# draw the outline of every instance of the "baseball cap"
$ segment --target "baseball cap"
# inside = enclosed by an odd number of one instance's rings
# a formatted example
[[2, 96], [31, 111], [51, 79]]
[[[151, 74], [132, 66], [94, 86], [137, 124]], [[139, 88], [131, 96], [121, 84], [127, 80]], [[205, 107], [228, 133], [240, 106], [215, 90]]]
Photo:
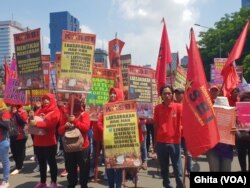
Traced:
[[176, 88], [174, 91], [174, 93], [184, 93], [184, 89], [180, 88]]

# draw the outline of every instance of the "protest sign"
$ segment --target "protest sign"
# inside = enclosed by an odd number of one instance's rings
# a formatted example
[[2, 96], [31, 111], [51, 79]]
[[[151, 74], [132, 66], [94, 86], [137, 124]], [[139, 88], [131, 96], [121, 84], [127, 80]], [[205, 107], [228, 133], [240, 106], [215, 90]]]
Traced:
[[141, 165], [140, 143], [139, 140], [138, 119], [136, 111], [136, 101], [125, 101], [121, 102], [109, 103], [104, 106], [104, 149], [106, 168], [126, 168], [137, 167]]
[[90, 92], [91, 86], [92, 69], [94, 56], [94, 52], [96, 39], [96, 35], [70, 31], [63, 31], [62, 40], [61, 67], [60, 65], [59, 76], [57, 82], [57, 90], [65, 92], [85, 93]]

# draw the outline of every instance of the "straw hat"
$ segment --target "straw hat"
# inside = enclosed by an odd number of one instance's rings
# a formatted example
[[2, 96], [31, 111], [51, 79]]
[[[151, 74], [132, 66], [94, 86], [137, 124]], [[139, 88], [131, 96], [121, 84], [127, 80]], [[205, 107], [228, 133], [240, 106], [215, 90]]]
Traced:
[[229, 107], [230, 105], [229, 106], [228, 98], [223, 96], [218, 96], [215, 100], [215, 101], [214, 105], [217, 106], [224, 106]]

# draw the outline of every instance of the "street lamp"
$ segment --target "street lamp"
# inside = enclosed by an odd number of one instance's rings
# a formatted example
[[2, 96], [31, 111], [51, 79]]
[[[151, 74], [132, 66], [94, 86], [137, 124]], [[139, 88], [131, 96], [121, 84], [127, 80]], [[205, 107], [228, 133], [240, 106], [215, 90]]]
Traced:
[[[221, 35], [219, 30], [219, 54], [221, 59], [221, 54], [222, 50], [221, 45]], [[198, 24], [193, 24], [196, 26], [208, 29], [215, 29], [210, 27], [209, 27]]]

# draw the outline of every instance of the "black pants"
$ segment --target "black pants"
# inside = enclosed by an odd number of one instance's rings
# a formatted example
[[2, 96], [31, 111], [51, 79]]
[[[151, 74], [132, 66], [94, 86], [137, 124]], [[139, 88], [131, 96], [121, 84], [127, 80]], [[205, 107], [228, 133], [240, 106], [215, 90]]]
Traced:
[[57, 183], [57, 175], [58, 169], [56, 159], [55, 157], [57, 152], [57, 145], [52, 145], [54, 146], [43, 146], [45, 147], [36, 146], [34, 147], [37, 157], [40, 168], [40, 175], [41, 183], [45, 183], [47, 178], [47, 162], [50, 168], [51, 180], [51, 182]]
[[[237, 150], [239, 163], [241, 168], [241, 171], [246, 172], [250, 172], [250, 145], [248, 141], [241, 140], [237, 140], [236, 143]], [[247, 164], [247, 155], [248, 157], [248, 165]], [[247, 170], [247, 165], [248, 167], [248, 168]]]
[[11, 139], [10, 143], [11, 153], [13, 154], [13, 158], [15, 162], [16, 169], [20, 170], [21, 168], [22, 170], [24, 159], [25, 159], [26, 147], [27, 138], [25, 139], [17, 140], [13, 140]]
[[149, 152], [149, 148], [151, 143], [151, 137], [152, 139], [152, 144], [154, 147], [154, 125], [152, 124], [146, 124], [147, 131], [147, 135], [146, 144], [147, 152]]
[[66, 169], [68, 173], [67, 180], [68, 178], [68, 188], [75, 188], [78, 182], [78, 176], [77, 167], [81, 168], [80, 169], [79, 175], [81, 188], [88, 188], [87, 183], [88, 185], [89, 172], [90, 168], [89, 159], [89, 150], [88, 148], [84, 150], [77, 152], [65, 152], [65, 163]]

